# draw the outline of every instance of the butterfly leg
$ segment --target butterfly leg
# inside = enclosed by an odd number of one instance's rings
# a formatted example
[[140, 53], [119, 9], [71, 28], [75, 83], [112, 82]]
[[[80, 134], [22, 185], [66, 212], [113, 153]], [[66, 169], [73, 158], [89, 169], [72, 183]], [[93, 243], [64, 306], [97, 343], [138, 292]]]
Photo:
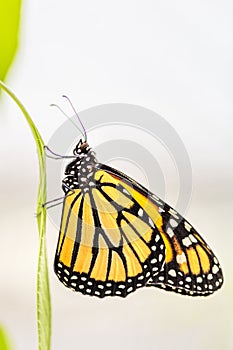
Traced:
[[[63, 183], [63, 186], [67, 188], [67, 190], [71, 192], [71, 193], [68, 194], [54, 199], [46, 202], [41, 206], [46, 207], [46, 209], [49, 209], [58, 205], [62, 204], [65, 198], [73, 194], [74, 194], [75, 191], [68, 186], [67, 184]], [[54, 202], [57, 202], [59, 201], [61, 202], [57, 203]], [[54, 204], [51, 203], [55, 203], [55, 204]], [[51, 204], [52, 204], [51, 206], [50, 204]], [[49, 206], [48, 205], [49, 203]]]
[[[68, 158], [76, 158], [78, 157], [74, 155], [72, 156], [66, 156], [58, 154], [52, 151], [48, 146], [44, 146], [45, 153], [47, 157], [55, 160], [63, 159]], [[48, 155], [47, 150], [50, 154], [51, 154], [54, 156]]]

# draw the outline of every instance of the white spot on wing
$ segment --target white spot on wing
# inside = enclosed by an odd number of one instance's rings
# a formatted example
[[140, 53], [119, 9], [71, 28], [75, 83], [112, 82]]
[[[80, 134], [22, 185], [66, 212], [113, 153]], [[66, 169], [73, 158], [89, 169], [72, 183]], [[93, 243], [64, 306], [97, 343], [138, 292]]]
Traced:
[[159, 254], [159, 261], [161, 262], [163, 258], [163, 255], [161, 254]]
[[154, 228], [155, 227], [154, 223], [150, 217], [149, 216], [149, 221], [148, 219], [150, 226]]
[[190, 232], [190, 231], [192, 227], [188, 222], [184, 221], [184, 226], [187, 231]]
[[77, 276], [73, 275], [71, 278], [71, 280], [76, 280], [77, 278]]
[[170, 269], [172, 270], [169, 270], [168, 274], [172, 276], [172, 277], [176, 277], [176, 271], [174, 269]]
[[119, 285], [120, 290], [121, 289], [125, 289], [125, 285]]
[[176, 220], [172, 219], [171, 218], [169, 222], [171, 226], [175, 228], [178, 224]]
[[123, 193], [124, 193], [128, 195], [130, 195], [128, 191], [124, 188], [123, 189]]
[[138, 211], [138, 214], [141, 218], [143, 215], [143, 209], [141, 207]]
[[162, 204], [162, 203], [159, 198], [155, 195], [153, 193], [152, 197], [156, 202], [158, 204]]
[[174, 218], [179, 219], [179, 216], [178, 216], [176, 211], [174, 209], [170, 208], [169, 211], [169, 212]]
[[188, 246], [192, 245], [192, 243], [190, 239], [188, 238], [190, 237], [185, 237], [182, 241], [183, 245], [187, 247], [190, 247]]
[[190, 238], [191, 242], [196, 243], [198, 242], [196, 238], [191, 234], [189, 234], [189, 240]]
[[214, 265], [212, 269], [212, 271], [215, 275], [219, 270], [219, 267], [216, 265]]
[[154, 264], [157, 262], [157, 259], [155, 258], [151, 260], [151, 263]]
[[167, 235], [168, 233], [169, 237], [173, 237], [174, 235], [174, 234], [173, 230], [169, 227], [167, 230]]
[[176, 256], [176, 259], [178, 264], [183, 264], [181, 263], [187, 262], [186, 255], [185, 257], [184, 251], [183, 253]]

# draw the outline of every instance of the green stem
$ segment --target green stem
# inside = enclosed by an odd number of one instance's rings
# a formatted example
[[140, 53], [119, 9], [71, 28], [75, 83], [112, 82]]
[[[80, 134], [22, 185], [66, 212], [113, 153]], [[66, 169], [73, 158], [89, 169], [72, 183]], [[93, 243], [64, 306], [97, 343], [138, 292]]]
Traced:
[[39, 181], [37, 203], [37, 220], [39, 235], [39, 253], [38, 258], [37, 281], [37, 314], [38, 336], [38, 350], [49, 350], [51, 341], [51, 307], [49, 283], [47, 263], [47, 257], [45, 236], [46, 230], [46, 209], [43, 205], [46, 201], [46, 168], [44, 148], [44, 142], [26, 109], [16, 96], [4, 83], [0, 81], [0, 86], [13, 100], [18, 106], [26, 119], [31, 130], [36, 144], [39, 164]]

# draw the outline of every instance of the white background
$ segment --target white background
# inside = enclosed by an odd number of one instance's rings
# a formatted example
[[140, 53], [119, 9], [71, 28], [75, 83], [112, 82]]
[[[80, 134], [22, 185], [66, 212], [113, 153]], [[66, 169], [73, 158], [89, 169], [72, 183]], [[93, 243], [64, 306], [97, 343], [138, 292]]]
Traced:
[[[231, 1], [86, 1], [46, 1], [26, 0], [23, 5], [20, 47], [16, 61], [8, 77], [7, 82], [26, 106], [46, 143], [64, 119], [62, 115], [48, 107], [51, 102], [61, 103], [61, 94], [68, 94], [79, 110], [106, 103], [116, 102], [136, 104], [152, 109], [168, 121], [181, 137], [189, 154], [193, 171], [193, 195], [187, 217], [200, 231], [216, 252], [224, 268], [225, 284], [222, 290], [207, 299], [191, 299], [151, 289], [138, 291], [124, 300], [115, 299], [99, 300], [74, 294], [62, 286], [57, 280], [52, 267], [58, 231], [48, 222], [47, 235], [53, 314], [53, 331], [52, 348], [58, 350], [69, 348], [102, 349], [196, 349], [200, 350], [217, 349], [231, 350], [233, 346], [233, 296], [232, 247], [233, 173], [232, 150], [233, 145], [232, 92], [233, 27], [232, 20], [233, 5]], [[0, 139], [1, 173], [0, 292], [0, 320], [7, 328], [17, 350], [36, 349], [35, 284], [38, 242], [35, 215], [38, 170], [34, 143], [23, 117], [8, 97], [4, 94], [1, 101]]]

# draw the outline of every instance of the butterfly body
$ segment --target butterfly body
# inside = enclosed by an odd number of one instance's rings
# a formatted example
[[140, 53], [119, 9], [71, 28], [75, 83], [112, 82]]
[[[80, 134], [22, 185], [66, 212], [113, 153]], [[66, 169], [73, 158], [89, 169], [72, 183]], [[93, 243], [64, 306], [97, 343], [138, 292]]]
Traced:
[[66, 176], [63, 181], [63, 189], [65, 193], [72, 189], [80, 189], [84, 193], [89, 192], [92, 187], [95, 186], [94, 179], [94, 175], [97, 164], [94, 150], [93, 152], [85, 142], [82, 148], [80, 142], [75, 149], [73, 154], [78, 157], [66, 167], [65, 174]]
[[99, 297], [114, 296], [126, 297], [130, 293], [143, 286], [153, 286], [191, 296], [206, 295], [211, 294], [221, 286], [223, 282], [222, 272], [217, 259], [205, 242], [192, 226], [173, 209], [141, 185], [126, 175], [106, 165], [98, 163], [94, 153], [89, 147], [87, 143], [80, 140], [74, 151], [74, 160], [66, 167], [63, 188], [65, 195], [59, 237], [54, 265], [55, 272], [62, 283], [73, 290], [85, 294]]

